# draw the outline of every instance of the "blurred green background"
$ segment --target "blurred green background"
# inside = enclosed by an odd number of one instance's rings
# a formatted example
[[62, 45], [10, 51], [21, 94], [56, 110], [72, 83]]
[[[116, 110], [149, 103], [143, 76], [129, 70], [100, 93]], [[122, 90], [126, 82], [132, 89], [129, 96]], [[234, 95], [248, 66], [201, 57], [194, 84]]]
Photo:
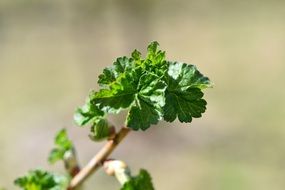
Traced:
[[[285, 127], [284, 77], [285, 63], [285, 1], [247, 0], [236, 1], [214, 0], [201, 0], [197, 1], [183, 0], [77, 0], [0, 0], [0, 185], [9, 189], [14, 189], [13, 180], [32, 168], [41, 167], [51, 170], [62, 171], [62, 165], [49, 166], [46, 161], [49, 150], [53, 145], [53, 136], [61, 127], [66, 127], [78, 150], [80, 162], [83, 166], [99, 149], [104, 143], [95, 144], [87, 138], [89, 128], [81, 129], [75, 126], [72, 120], [73, 113], [76, 107], [82, 105], [90, 89], [97, 89], [97, 77], [103, 68], [113, 63], [116, 57], [129, 54], [135, 47], [144, 52], [149, 41], [157, 40], [166, 51], [168, 59], [181, 61], [194, 64], [215, 83], [215, 87], [205, 92], [209, 107], [201, 119], [197, 119], [190, 124], [170, 123], [163, 122], [145, 132], [133, 132], [112, 156], [124, 160], [128, 163], [135, 173], [141, 168], [146, 168], [152, 173], [155, 185], [158, 190], [188, 189], [193, 190], [266, 190], [270, 189], [283, 190], [285, 186]], [[101, 170], [88, 180], [85, 185], [86, 189], [120, 189], [116, 180], [107, 176]], [[123, 117], [111, 117], [110, 120], [118, 125], [123, 125]]]

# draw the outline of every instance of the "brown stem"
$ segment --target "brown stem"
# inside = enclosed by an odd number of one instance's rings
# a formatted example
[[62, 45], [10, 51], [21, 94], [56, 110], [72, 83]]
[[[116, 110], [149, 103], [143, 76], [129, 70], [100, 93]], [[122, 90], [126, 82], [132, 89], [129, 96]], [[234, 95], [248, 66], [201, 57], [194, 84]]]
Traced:
[[122, 127], [120, 131], [116, 134], [114, 138], [107, 141], [107, 142], [104, 146], [89, 162], [85, 167], [81, 169], [79, 173], [72, 179], [69, 187], [68, 190], [72, 190], [79, 186], [81, 184], [94, 172], [101, 166], [102, 166], [103, 161], [107, 159], [108, 157], [113, 151], [117, 146], [124, 138], [130, 131], [130, 129], [125, 127]]

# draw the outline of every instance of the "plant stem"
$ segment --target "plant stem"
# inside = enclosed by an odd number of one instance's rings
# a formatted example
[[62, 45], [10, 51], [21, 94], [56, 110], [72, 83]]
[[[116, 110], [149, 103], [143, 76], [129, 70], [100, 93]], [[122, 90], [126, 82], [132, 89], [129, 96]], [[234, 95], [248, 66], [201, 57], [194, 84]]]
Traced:
[[84, 182], [91, 174], [97, 170], [108, 157], [113, 151], [117, 146], [124, 138], [130, 131], [130, 129], [125, 127], [122, 127], [120, 131], [116, 134], [114, 138], [107, 141], [107, 142], [104, 146], [89, 162], [85, 167], [81, 169], [79, 173], [72, 179], [69, 187], [68, 190], [72, 190], [74, 189]]

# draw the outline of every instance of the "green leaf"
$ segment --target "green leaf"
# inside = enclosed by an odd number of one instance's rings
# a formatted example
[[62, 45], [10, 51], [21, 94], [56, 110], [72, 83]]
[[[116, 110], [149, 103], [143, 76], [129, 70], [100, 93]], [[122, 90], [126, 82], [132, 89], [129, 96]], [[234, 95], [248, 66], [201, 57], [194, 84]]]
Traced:
[[148, 52], [148, 56], [153, 55], [155, 55], [157, 51], [158, 46], [159, 48], [159, 43], [156, 41], [154, 41], [150, 43], [147, 48]]
[[103, 119], [100, 119], [98, 123], [94, 124], [91, 128], [91, 134], [89, 136], [92, 140], [96, 141], [100, 141], [108, 137], [109, 137], [110, 133], [110, 127], [107, 120]]
[[51, 163], [52, 164], [58, 161], [63, 159], [64, 157], [64, 153], [66, 152], [62, 149], [54, 148], [54, 150], [53, 148], [49, 154], [48, 160], [50, 164]]
[[34, 171], [29, 171], [28, 174], [22, 177], [18, 178], [14, 181], [15, 184], [24, 190], [64, 190], [68, 187], [69, 179], [69, 178], [63, 175], [61, 175], [50, 173], [46, 171], [40, 170], [32, 170]]
[[74, 121], [75, 121], [77, 125], [82, 126], [88, 124], [93, 123], [99, 120], [104, 116], [104, 112], [99, 109], [96, 105], [92, 104], [91, 103], [89, 97], [86, 101], [85, 105], [81, 108], [78, 108], [76, 111], [74, 115]]
[[190, 88], [185, 91], [181, 91], [177, 90], [173, 91], [167, 91], [166, 94], [166, 103], [164, 107], [164, 119], [169, 122], [173, 122], [178, 116], [179, 121], [182, 122], [191, 122], [193, 117], [197, 118], [202, 116], [200, 115], [205, 112], [206, 108], [206, 101], [202, 98], [203, 94], [200, 89], [196, 88]]
[[[105, 86], [111, 84], [111, 83], [117, 81], [115, 80], [126, 72], [128, 72], [134, 68], [135, 64], [133, 59], [125, 57], [119, 57], [121, 58], [117, 58], [117, 59], [113, 64], [113, 66], [105, 68], [103, 71], [103, 74], [99, 75], [99, 77], [98, 84], [101, 86]], [[136, 59], [137, 58], [139, 57], [139, 52], [135, 52], [133, 53]]]
[[200, 73], [196, 67], [197, 66], [186, 64], [187, 63], [172, 62], [168, 62], [169, 66], [168, 71], [166, 76], [167, 78], [168, 84], [170, 89], [180, 88], [181, 90], [185, 90], [191, 87], [192, 88], [196, 88], [203, 89], [207, 88], [212, 87], [212, 85], [208, 77], [206, 77]]
[[156, 65], [162, 62], [165, 58], [165, 52], [160, 50], [158, 50], [159, 44], [159, 43], [155, 41], [153, 42], [149, 45], [147, 49], [148, 51], [147, 55], [146, 60], [150, 60], [152, 63], [152, 65]]
[[92, 98], [94, 104], [98, 104], [99, 108], [107, 112], [112, 113], [118, 113], [122, 109], [131, 108], [127, 120], [127, 126], [135, 130], [141, 129], [144, 130], [148, 128], [152, 124], [156, 124], [162, 115], [162, 107], [165, 101], [164, 98], [164, 92], [166, 88], [166, 84], [157, 76], [153, 74], [149, 73], [143, 74], [141, 77], [135, 69], [132, 73], [129, 73], [111, 85], [110, 84], [110, 89], [104, 89], [95, 94]]
[[206, 109], [206, 100], [202, 99], [203, 95], [202, 89], [206, 88], [211, 86], [209, 79], [201, 74], [194, 65], [188, 65], [184, 63], [179, 63], [175, 62], [173, 63], [169, 63], [169, 68], [167, 73], [166, 80], [168, 87], [166, 91], [166, 102], [164, 108], [164, 119], [169, 122], [173, 122], [178, 116], [180, 122], [192, 122], [192, 117], [196, 118], [201, 117], [202, 113], [204, 113]]
[[140, 101], [140, 105], [131, 107], [127, 120], [127, 125], [128, 127], [133, 129], [134, 130], [138, 130], [140, 129], [145, 130], [149, 128], [151, 124], [157, 124], [160, 119], [160, 114], [153, 106], [146, 103], [142, 101]]
[[168, 64], [167, 63], [165, 60], [165, 51], [158, 50], [159, 44], [159, 43], [155, 41], [150, 44], [147, 49], [148, 49], [147, 55], [146, 58], [143, 63], [145, 69], [156, 74], [160, 76], [164, 75], [164, 74], [167, 69]]
[[66, 150], [69, 150], [73, 148], [72, 141], [68, 138], [67, 133], [65, 129], [61, 129], [63, 130], [60, 130], [57, 134], [55, 138], [55, 143], [57, 146]]
[[108, 113], [117, 113], [122, 109], [128, 108], [133, 102], [138, 89], [137, 88], [139, 80], [141, 74], [140, 69], [136, 69], [124, 74], [125, 75], [120, 78], [119, 78], [109, 86], [109, 89], [102, 89], [98, 92], [96, 92], [90, 95], [90, 99], [92, 100], [92, 103], [98, 105], [100, 109]]
[[150, 174], [145, 170], [140, 170], [140, 172], [138, 176], [132, 178], [131, 180], [124, 184], [121, 190], [154, 190], [154, 186], [153, 186]]
[[134, 60], [137, 61], [141, 61], [141, 53], [137, 50], [135, 49], [132, 53], [131, 55]]
[[49, 155], [48, 159], [49, 163], [53, 163], [52, 164], [59, 160], [63, 160], [64, 156], [64, 155], [67, 151], [71, 151], [73, 149], [73, 145], [72, 141], [68, 138], [67, 133], [65, 129], [61, 129], [56, 135], [54, 143], [55, 143], [56, 147], [52, 149]]
[[152, 74], [146, 74], [141, 77], [139, 84], [139, 91], [136, 95], [135, 103], [130, 109], [127, 119], [127, 126], [131, 129], [136, 130], [140, 129], [145, 130], [149, 128], [151, 124], [157, 124], [161, 118], [163, 114], [162, 109], [165, 103], [164, 92], [166, 88], [166, 84], [157, 76]]

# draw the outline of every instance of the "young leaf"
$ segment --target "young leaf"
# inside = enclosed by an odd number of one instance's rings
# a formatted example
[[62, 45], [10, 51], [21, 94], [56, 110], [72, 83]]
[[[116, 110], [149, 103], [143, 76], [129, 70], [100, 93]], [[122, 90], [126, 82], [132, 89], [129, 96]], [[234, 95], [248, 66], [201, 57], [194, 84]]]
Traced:
[[107, 120], [103, 119], [100, 120], [95, 124], [91, 127], [91, 134], [89, 136], [92, 140], [96, 141], [100, 141], [108, 137], [109, 137], [110, 133], [110, 127]]
[[162, 110], [161, 108], [164, 104], [164, 92], [166, 88], [166, 84], [157, 76], [150, 73], [139, 76], [136, 70], [132, 73], [128, 73], [122, 78], [111, 85], [109, 90], [104, 89], [94, 94], [94, 97], [90, 98], [93, 100], [94, 104], [98, 104], [99, 108], [107, 112], [118, 113], [122, 109], [131, 108], [127, 119], [127, 126], [135, 130], [141, 129], [144, 130], [149, 128], [150, 124], [156, 124], [162, 115]]
[[57, 146], [66, 150], [69, 150], [73, 148], [72, 141], [68, 138], [67, 133], [65, 129], [61, 129], [63, 130], [60, 130], [57, 134], [55, 138], [55, 143]]
[[203, 94], [201, 90], [202, 89], [212, 86], [208, 78], [203, 76], [196, 68], [195, 66], [175, 62], [173, 63], [169, 63], [169, 68], [166, 77], [166, 81], [168, 85], [166, 92], [166, 102], [164, 108], [164, 118], [166, 121], [173, 122], [178, 116], [179, 122], [191, 122], [193, 117], [197, 118], [202, 116], [200, 115], [205, 112], [206, 108], [206, 102], [203, 98], [202, 100]]
[[92, 123], [96, 122], [101, 119], [104, 115], [104, 112], [99, 109], [96, 105], [92, 104], [91, 103], [89, 97], [86, 101], [85, 105], [81, 108], [78, 108], [76, 111], [74, 115], [74, 121], [80, 126], [81, 126]]
[[167, 63], [169, 64], [168, 70], [166, 76], [168, 83], [170, 89], [180, 88], [182, 91], [187, 89], [191, 87], [192, 88], [198, 88], [202, 90], [203, 89], [207, 88], [212, 87], [212, 85], [208, 77], [206, 77], [200, 73], [196, 67], [197, 66], [186, 64], [187, 63], [172, 62]]
[[134, 60], [139, 62], [140, 64], [141, 58], [141, 53], [137, 50], [135, 49], [132, 53], [131, 55]]
[[161, 81], [159, 77], [153, 74], [144, 74], [140, 79], [138, 87], [139, 91], [136, 95], [135, 102], [130, 109], [127, 119], [127, 126], [135, 130], [141, 129], [145, 130], [150, 127], [151, 124], [157, 124], [161, 118], [163, 114], [162, 109], [165, 103], [164, 92], [166, 88], [166, 84], [162, 81]]
[[121, 77], [111, 84], [110, 83], [109, 89], [102, 89], [98, 92], [96, 92], [90, 95], [91, 103], [99, 106], [100, 109], [108, 113], [117, 113], [122, 109], [128, 108], [131, 105], [135, 98], [135, 95], [137, 91], [137, 86], [140, 76], [141, 73], [139, 69], [137, 69], [126, 73]]
[[64, 155], [67, 151], [71, 151], [73, 149], [73, 145], [72, 141], [68, 139], [67, 133], [65, 129], [61, 129], [57, 134], [55, 138], [55, 143], [56, 147], [53, 149], [51, 151], [48, 158], [48, 161], [53, 164], [54, 163], [59, 160], [63, 160], [64, 156]]
[[127, 127], [134, 129], [132, 130], [137, 130], [142, 129], [140, 130], [145, 130], [149, 128], [151, 124], [157, 124], [160, 119], [160, 115], [161, 113], [152, 106], [141, 100], [139, 106], [132, 106], [129, 112], [129, 114], [127, 118]]
[[158, 50], [159, 45], [158, 42], [155, 41], [153, 42], [148, 46], [147, 51], [148, 49], [147, 55], [145, 61], [146, 62], [153, 66], [157, 66], [161, 64], [165, 59], [165, 52], [160, 50]]
[[164, 119], [169, 122], [173, 122], [178, 116], [179, 121], [182, 122], [191, 122], [193, 117], [197, 118], [202, 116], [200, 115], [205, 112], [206, 108], [206, 102], [203, 98], [202, 100], [203, 94], [200, 89], [196, 88], [190, 88], [184, 91], [178, 90], [174, 90], [172, 91], [170, 90], [166, 92], [166, 103], [164, 107]]
[[154, 190], [154, 189], [150, 175], [146, 170], [140, 170], [140, 172], [138, 176], [134, 177], [129, 181], [123, 185], [123, 187], [119, 190]]
[[48, 159], [49, 163], [53, 164], [54, 163], [58, 161], [63, 159], [64, 157], [64, 153], [66, 152], [62, 150], [57, 148], [54, 148], [54, 150], [53, 148], [49, 154]]
[[152, 42], [147, 48], [148, 50], [146, 58], [143, 62], [143, 64], [142, 64], [145, 69], [146, 70], [155, 74], [162, 77], [167, 69], [168, 64], [167, 63], [165, 60], [165, 52], [160, 50], [158, 50], [159, 45], [158, 42]]
[[[113, 66], [105, 68], [103, 71], [103, 74], [99, 75], [98, 85], [103, 86], [103, 87], [110, 84], [115, 81], [117, 81], [115, 80], [126, 72], [128, 72], [134, 68], [135, 64], [133, 59], [125, 57], [119, 57], [121, 58], [117, 58], [117, 59], [113, 64]], [[135, 56], [139, 56], [137, 52], [133, 55]]]
[[19, 178], [14, 181], [15, 184], [24, 190], [64, 190], [68, 187], [69, 179], [69, 178], [63, 175], [54, 174], [46, 171], [40, 170], [34, 170], [29, 172], [27, 172], [29, 173], [25, 176]]

